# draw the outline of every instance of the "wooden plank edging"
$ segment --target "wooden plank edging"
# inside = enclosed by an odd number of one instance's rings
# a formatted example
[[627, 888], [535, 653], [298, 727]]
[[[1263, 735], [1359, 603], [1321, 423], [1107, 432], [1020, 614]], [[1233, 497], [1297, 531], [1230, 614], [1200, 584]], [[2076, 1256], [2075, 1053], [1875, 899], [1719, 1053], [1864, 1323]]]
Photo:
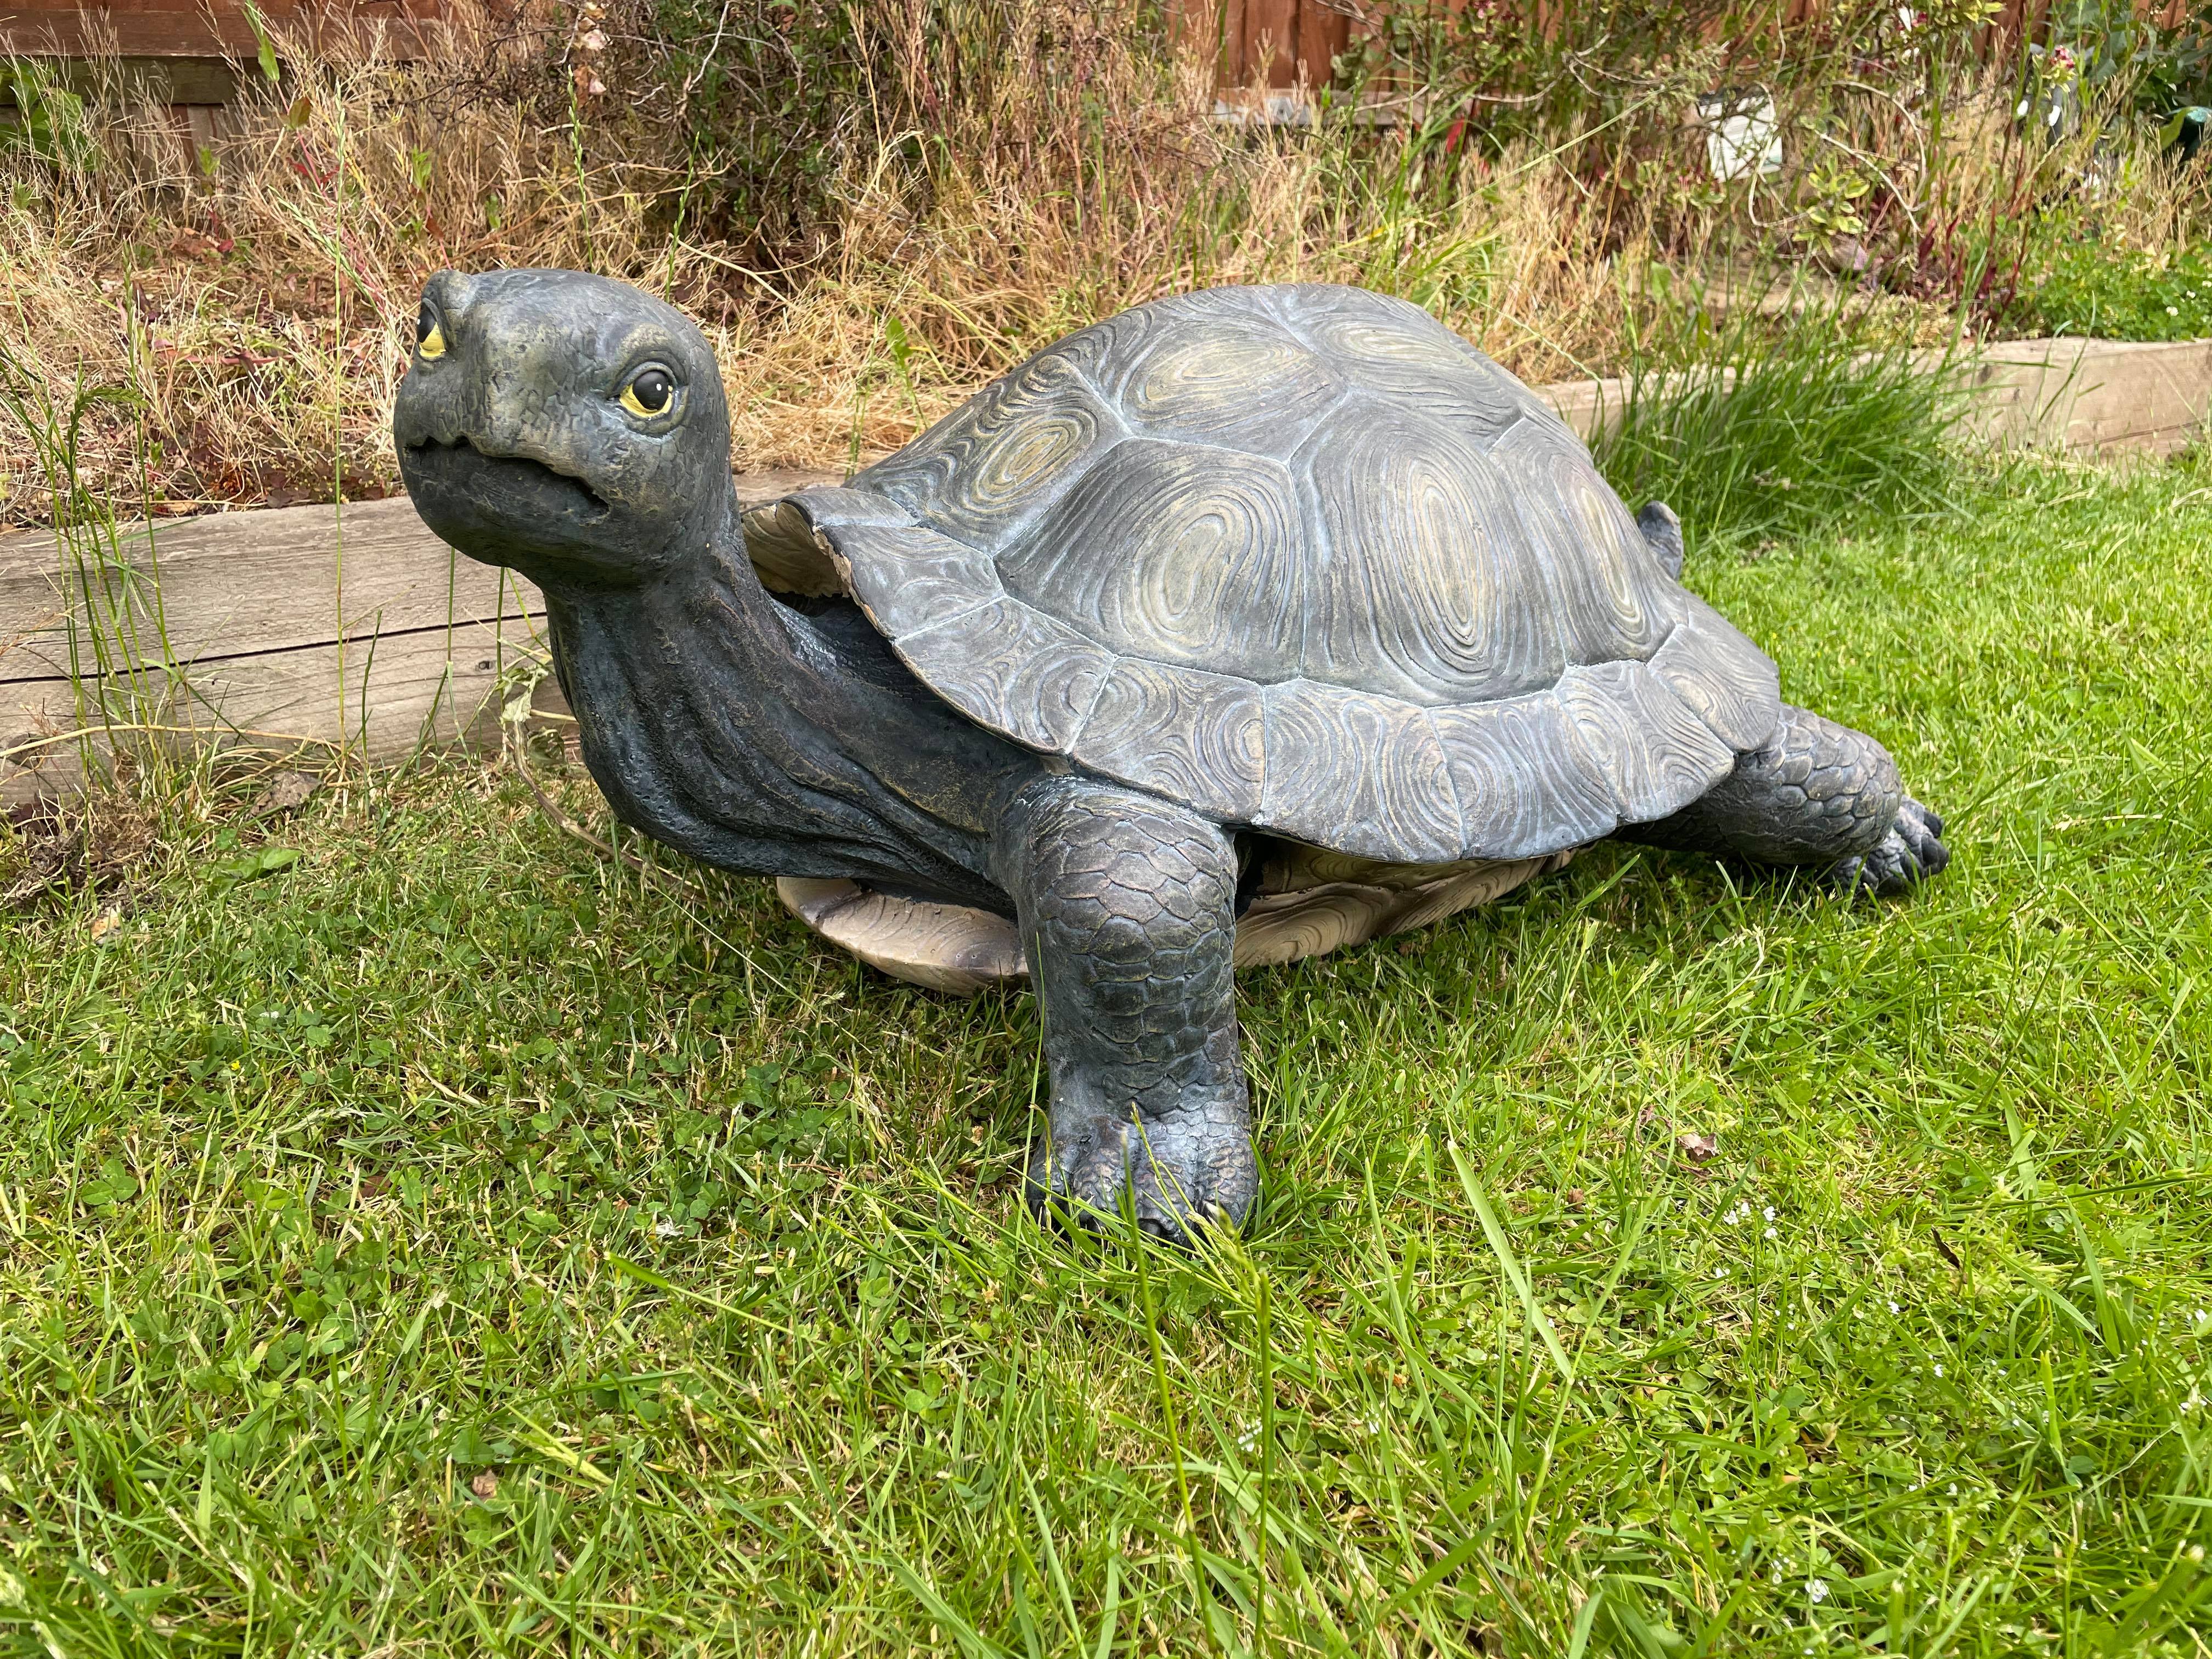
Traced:
[[[1961, 365], [1966, 434], [2009, 447], [2045, 447], [2094, 453], [2140, 452], [2162, 456], [2180, 451], [2201, 430], [2212, 404], [2212, 339], [2162, 343], [2060, 338], [1993, 343]], [[1608, 417], [1616, 420], [1628, 397], [1627, 377], [1558, 383], [1536, 389], [1578, 434], [1589, 440]], [[1922, 362], [1931, 368], [1942, 363], [1942, 352], [1920, 353]]]
[[[433, 534], [404, 496], [371, 502], [258, 510], [125, 526], [110, 557], [80, 556], [52, 532], [0, 537], [0, 806], [70, 787], [81, 778], [83, 749], [114, 740], [345, 751], [377, 765], [401, 761], [423, 749], [495, 744], [500, 699], [544, 665], [544, 598], [527, 580], [460, 556]], [[811, 484], [842, 481], [842, 473], [787, 471], [739, 477], [741, 499], [769, 499]], [[542, 684], [533, 706], [559, 714], [557, 687]]]
[[527, 583], [457, 556], [429, 532], [404, 498], [346, 506], [273, 509], [126, 526], [115, 557], [80, 556], [49, 533], [0, 542], [0, 802], [69, 787], [80, 775], [84, 743], [68, 735], [99, 728], [98, 746], [115, 739], [346, 748], [380, 764], [417, 750], [486, 739], [503, 677], [535, 651], [543, 599]]

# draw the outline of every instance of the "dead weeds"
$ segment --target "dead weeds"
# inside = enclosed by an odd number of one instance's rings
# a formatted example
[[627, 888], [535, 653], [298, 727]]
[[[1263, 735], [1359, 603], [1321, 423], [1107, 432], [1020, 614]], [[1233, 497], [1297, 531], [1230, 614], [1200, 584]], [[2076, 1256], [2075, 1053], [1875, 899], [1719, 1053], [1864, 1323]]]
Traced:
[[[895, 447], [1031, 350], [1111, 311], [1200, 284], [1261, 281], [1350, 281], [1413, 298], [1534, 383], [1610, 371], [1667, 307], [1699, 303], [1738, 218], [1791, 210], [1700, 189], [1601, 190], [1603, 128], [1550, 148], [1486, 155], [1406, 126], [1238, 127], [1216, 122], [1209, 65], [1161, 47], [1138, 10], [1057, 0], [1004, 0], [1002, 60], [963, 98], [936, 101], [920, 42], [891, 54], [936, 125], [921, 135], [882, 110], [848, 112], [825, 191], [831, 221], [769, 255], [750, 226], [710, 227], [686, 210], [698, 157], [678, 100], [603, 41], [640, 39], [647, 22], [540, 4], [497, 23], [459, 11], [433, 63], [394, 63], [376, 35], [286, 43], [283, 86], [250, 85], [210, 148], [193, 152], [165, 110], [121, 93], [88, 100], [86, 144], [0, 201], [0, 340], [24, 386], [78, 418], [73, 465], [80, 478], [132, 516], [382, 495], [398, 487], [387, 428], [421, 283], [440, 267], [578, 266], [623, 276], [665, 295], [700, 320], [722, 357], [739, 470], [833, 466]], [[1909, 196], [1942, 173], [1944, 241], [1932, 216], [1909, 256], [1938, 276], [1966, 254], [1956, 228], [1995, 222], [2094, 175], [2098, 215], [2115, 233], [2156, 238], [2202, 222], [2205, 189], [2167, 189], [2158, 168], [2058, 144], [2025, 160], [1994, 85], [1931, 124], [1899, 104], [1884, 177]], [[52, 483], [16, 433], [0, 422], [0, 526], [46, 522]], [[1823, 244], [1812, 283], [1871, 285], [1844, 239]], [[1948, 338], [1948, 311], [1904, 297], [1887, 303], [1902, 332]]]
[[87, 890], [103, 896], [128, 896], [135, 876], [155, 861], [161, 850], [153, 818], [140, 803], [120, 793], [100, 792], [69, 798], [40, 798], [16, 807], [7, 815], [8, 831], [0, 835], [0, 907], [26, 907], [55, 892]]

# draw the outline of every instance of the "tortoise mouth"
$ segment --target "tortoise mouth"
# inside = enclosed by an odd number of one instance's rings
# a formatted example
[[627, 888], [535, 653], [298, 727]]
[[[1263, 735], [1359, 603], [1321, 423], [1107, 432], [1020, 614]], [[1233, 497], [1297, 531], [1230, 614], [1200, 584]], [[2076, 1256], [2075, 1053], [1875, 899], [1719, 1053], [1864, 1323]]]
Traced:
[[509, 501], [526, 501], [534, 511], [571, 519], [580, 514], [586, 519], [611, 514], [613, 507], [582, 477], [534, 458], [496, 453], [483, 447], [474, 438], [465, 434], [448, 441], [432, 437], [405, 446], [401, 452], [403, 471], [412, 493], [417, 475], [432, 486], [468, 491], [488, 507]]
[[601, 585], [633, 580], [637, 549], [622, 530], [627, 516], [581, 479], [534, 458], [488, 453], [469, 438], [449, 441], [427, 440], [401, 447], [398, 458], [403, 477], [422, 520], [441, 539], [478, 562], [513, 568], [540, 583], [578, 581]]

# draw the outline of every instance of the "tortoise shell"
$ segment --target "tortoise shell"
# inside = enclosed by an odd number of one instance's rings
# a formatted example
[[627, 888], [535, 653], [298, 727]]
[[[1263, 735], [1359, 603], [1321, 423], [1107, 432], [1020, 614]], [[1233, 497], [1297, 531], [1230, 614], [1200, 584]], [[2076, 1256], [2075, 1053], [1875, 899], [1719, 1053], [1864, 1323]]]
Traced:
[[1365, 859], [1417, 864], [1540, 857], [1674, 811], [1702, 794], [1771, 733], [1780, 714], [1775, 665], [1667, 572], [1573, 432], [1522, 384], [1413, 305], [1352, 288], [1300, 285], [1217, 289], [1163, 300], [1117, 315], [1039, 352], [906, 447], [839, 488], [802, 491], [748, 520], [748, 551], [766, 568], [810, 542], [829, 555], [846, 587], [919, 678], [971, 720], [1024, 745], [1212, 816]]

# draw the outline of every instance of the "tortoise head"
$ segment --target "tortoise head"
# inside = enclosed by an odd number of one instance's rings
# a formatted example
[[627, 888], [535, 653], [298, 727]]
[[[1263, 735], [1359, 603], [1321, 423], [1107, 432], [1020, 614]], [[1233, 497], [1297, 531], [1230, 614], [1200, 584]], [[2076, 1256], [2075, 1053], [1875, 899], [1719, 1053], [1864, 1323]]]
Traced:
[[697, 328], [672, 307], [623, 283], [569, 270], [514, 270], [471, 276], [447, 270], [431, 278], [423, 293], [414, 357], [396, 397], [393, 431], [403, 478], [422, 519], [444, 539], [476, 560], [514, 568], [550, 589], [639, 586], [704, 550], [732, 514], [727, 409], [714, 354]]

